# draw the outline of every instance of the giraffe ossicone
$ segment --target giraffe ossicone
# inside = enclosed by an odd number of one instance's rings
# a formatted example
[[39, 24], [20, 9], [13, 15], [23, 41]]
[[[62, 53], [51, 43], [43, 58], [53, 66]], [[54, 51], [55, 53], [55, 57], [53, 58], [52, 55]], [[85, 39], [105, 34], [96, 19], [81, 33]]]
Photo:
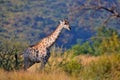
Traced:
[[60, 21], [60, 23], [55, 30], [55, 31], [48, 36], [44, 38], [36, 44], [28, 47], [25, 51], [24, 54], [24, 69], [26, 70], [34, 64], [36, 63], [40, 63], [41, 61], [41, 65], [40, 68], [43, 69], [44, 68], [46, 63], [47, 63], [50, 56], [50, 50], [49, 52], [50, 47], [54, 44], [57, 39], [62, 31], [63, 27], [64, 28], [68, 30], [71, 30], [68, 20], [62, 20], [64, 21]]

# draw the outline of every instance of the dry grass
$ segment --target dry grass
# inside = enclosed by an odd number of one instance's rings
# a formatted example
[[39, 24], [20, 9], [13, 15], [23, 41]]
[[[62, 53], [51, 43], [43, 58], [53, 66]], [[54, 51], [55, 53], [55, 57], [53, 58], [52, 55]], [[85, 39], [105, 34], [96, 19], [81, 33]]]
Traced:
[[0, 80], [77, 80], [74, 78], [69, 76], [63, 72], [58, 72], [60, 71], [56, 72], [55, 71], [53, 72], [48, 73], [46, 72], [32, 72], [18, 71], [7, 72], [3, 70], [0, 70]]
[[78, 55], [80, 56], [76, 56], [75, 59], [80, 62], [83, 66], [85, 66], [89, 65], [89, 63], [99, 60], [100, 56], [96, 56], [84, 55]]
[[[29, 68], [27, 72], [23, 71], [13, 71], [9, 72], [2, 70], [0, 70], [0, 80], [96, 80], [98, 79], [98, 75], [96, 74], [99, 74], [99, 79], [100, 78], [101, 78], [100, 76], [103, 76], [103, 79], [100, 80], [107, 80], [105, 79], [112, 80], [120, 80], [119, 75], [120, 77], [120, 64], [119, 66], [120, 60], [120, 55], [116, 55], [115, 54], [111, 55], [103, 55], [99, 56], [95, 57], [97, 56], [82, 55], [74, 57], [77, 61], [80, 61], [80, 63], [83, 67], [80, 72], [81, 73], [77, 73], [78, 76], [73, 75], [69, 75], [65, 72], [63, 71], [65, 70], [61, 69], [61, 66], [58, 66], [59, 63], [64, 60], [64, 57], [67, 58], [64, 62], [69, 61], [69, 57], [67, 56], [68, 57], [63, 56], [58, 56], [55, 58], [50, 59], [49, 62], [52, 65], [50, 66], [47, 64], [44, 72], [40, 72], [39, 69], [40, 64], [36, 64], [34, 65], [30, 68]], [[108, 71], [108, 72], [106, 71], [107, 69]], [[105, 77], [108, 76], [108, 78]], [[102, 73], [104, 72], [105, 74]]]
[[[55, 60], [50, 59], [51, 67], [52, 67], [51, 70], [46, 71], [44, 72], [40, 72], [38, 71], [40, 66], [40, 65], [39, 63], [34, 65], [33, 66], [29, 68], [27, 72], [23, 71], [13, 71], [9, 72], [2, 70], [0, 70], [0, 80], [78, 80], [77, 77], [69, 75], [63, 71], [58, 69], [58, 67], [54, 67], [61, 62], [61, 58], [63, 61], [64, 59], [62, 58], [66, 56], [60, 56], [56, 58], [53, 59]], [[90, 58], [91, 57], [87, 58], [89, 57], [82, 55], [84, 56], [79, 56], [79, 59], [82, 59], [83, 63], [87, 63], [85, 62], [92, 59], [92, 57]], [[49, 67], [47, 63], [46, 68]], [[69, 61], [69, 56], [67, 60]], [[53, 73], [52, 71], [53, 69]], [[78, 57], [77, 58], [78, 60]]]
[[[2, 70], [0, 70], [0, 80], [77, 80], [77, 77], [76, 77], [69, 75], [63, 71], [58, 69], [58, 67], [54, 67], [58, 64], [59, 64], [60, 61], [61, 63], [61, 58], [63, 61], [62, 57], [58, 56], [60, 57], [54, 58], [54, 60], [50, 59], [51, 65], [52, 63], [51, 68], [52, 66], [51, 70], [50, 70], [43, 72], [39, 72], [40, 63], [39, 65], [39, 63], [34, 65], [33, 66], [29, 68], [27, 72], [23, 71], [13, 71], [9, 72]], [[81, 60], [83, 64], [87, 64], [91, 62], [91, 61], [96, 59], [96, 57], [92, 57], [88, 56], [90, 57], [84, 55], [76, 57], [76, 59], [80, 59]], [[47, 63], [46, 68], [49, 67]], [[53, 62], [56, 60], [58, 62]]]

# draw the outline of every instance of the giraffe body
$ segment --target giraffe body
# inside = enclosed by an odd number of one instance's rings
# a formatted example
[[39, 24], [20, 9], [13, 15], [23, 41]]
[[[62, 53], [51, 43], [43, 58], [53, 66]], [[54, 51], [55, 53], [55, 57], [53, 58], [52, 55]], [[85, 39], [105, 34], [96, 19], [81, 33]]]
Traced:
[[24, 68], [25, 70], [31, 66], [36, 63], [40, 63], [41, 61], [41, 68], [40, 66], [41, 69], [44, 68], [44, 67], [48, 60], [50, 56], [50, 52], [49, 49], [55, 42], [59, 36], [63, 28], [65, 28], [69, 30], [70, 30], [70, 28], [69, 24], [67, 20], [64, 20], [63, 22], [62, 20], [56, 29], [52, 34], [45, 38], [44, 38], [39, 42], [35, 45], [30, 46], [25, 50], [24, 55]]

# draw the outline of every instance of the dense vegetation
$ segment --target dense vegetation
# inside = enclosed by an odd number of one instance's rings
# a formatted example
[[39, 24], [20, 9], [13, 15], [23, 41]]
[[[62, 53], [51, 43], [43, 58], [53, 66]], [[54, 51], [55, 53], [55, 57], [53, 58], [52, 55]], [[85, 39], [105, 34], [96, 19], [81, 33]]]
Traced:
[[[85, 41], [89, 38], [94, 34], [94, 30], [93, 32], [91, 31], [96, 29], [96, 27], [100, 27], [103, 21], [106, 21], [103, 19], [106, 19], [110, 13], [103, 10], [101, 10], [95, 13], [94, 10], [86, 12], [85, 9], [81, 11], [80, 11], [76, 8], [83, 7], [82, 4], [84, 3], [88, 3], [93, 4], [93, 1], [91, 0], [87, 1], [74, 1], [70, 0], [66, 2], [65, 0], [60, 1], [50, 0], [51, 1], [46, 0], [42, 1], [38, 0], [33, 1], [33, 0], [10, 0], [1, 0], [0, 3], [0, 10], [1, 8], [0, 17], [0, 38], [3, 38], [8, 39], [13, 38], [17, 40], [18, 41], [26, 41], [30, 44], [35, 44], [33, 43], [37, 42], [44, 37], [49, 35], [57, 26], [59, 24], [59, 20], [61, 20], [65, 18], [68, 18], [69, 21], [72, 29], [71, 33], [65, 30], [64, 30], [57, 42], [56, 44], [61, 44], [65, 47], [69, 48], [74, 44], [76, 44], [81, 38], [83, 43]], [[120, 29], [119, 28], [119, 19], [110, 19], [109, 24], [107, 24], [107, 27], [112, 27]], [[112, 2], [103, 0], [103, 2], [111, 8], [112, 6], [111, 7]]]

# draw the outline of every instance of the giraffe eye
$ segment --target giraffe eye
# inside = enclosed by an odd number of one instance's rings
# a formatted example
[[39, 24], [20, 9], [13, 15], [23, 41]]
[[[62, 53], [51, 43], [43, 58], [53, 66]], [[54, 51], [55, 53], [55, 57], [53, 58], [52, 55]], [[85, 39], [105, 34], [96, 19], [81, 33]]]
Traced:
[[65, 21], [65, 25], [68, 25], [69, 23], [66, 19]]

